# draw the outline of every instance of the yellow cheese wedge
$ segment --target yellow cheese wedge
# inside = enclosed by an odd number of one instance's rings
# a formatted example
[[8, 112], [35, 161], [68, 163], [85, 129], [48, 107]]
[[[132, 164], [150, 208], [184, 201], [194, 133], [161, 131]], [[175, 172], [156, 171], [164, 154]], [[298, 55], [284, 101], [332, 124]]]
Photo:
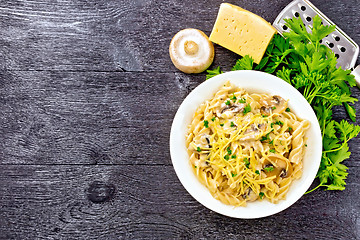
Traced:
[[214, 26], [210, 36], [210, 41], [218, 44], [242, 56], [249, 55], [254, 59], [254, 62], [258, 64], [261, 60], [271, 39], [276, 32], [276, 29], [269, 23], [259, 16], [246, 10], [234, 5], [226, 3], [222, 3], [220, 6], [219, 12]]

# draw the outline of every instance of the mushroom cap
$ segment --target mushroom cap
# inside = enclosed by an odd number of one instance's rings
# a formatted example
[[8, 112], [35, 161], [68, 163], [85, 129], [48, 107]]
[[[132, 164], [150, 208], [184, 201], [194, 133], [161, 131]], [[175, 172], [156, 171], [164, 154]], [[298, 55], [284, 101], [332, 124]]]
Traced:
[[204, 71], [210, 66], [213, 61], [214, 57], [214, 49], [213, 45], [209, 40], [206, 34], [201, 31], [196, 29], [188, 28], [180, 31], [174, 36], [170, 44], [169, 49], [170, 56], [172, 61], [176, 68], [186, 73], [199, 73]]

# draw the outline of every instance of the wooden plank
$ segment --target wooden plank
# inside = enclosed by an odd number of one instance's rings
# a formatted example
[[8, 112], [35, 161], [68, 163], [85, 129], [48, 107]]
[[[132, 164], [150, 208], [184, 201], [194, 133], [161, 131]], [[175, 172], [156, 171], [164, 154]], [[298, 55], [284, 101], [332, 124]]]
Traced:
[[[210, 1], [206, 0], [196, 1], [187, 0], [155, 1], [99, 1], [95, 3], [91, 1], [20, 1], [2, 1], [0, 8], [0, 69], [15, 70], [54, 70], [107, 71], [150, 71], [171, 72], [176, 70], [172, 64], [168, 55], [168, 46], [174, 34], [182, 29], [191, 27], [203, 30], [206, 34], [210, 34], [219, 6], [223, 1], [218, 0]], [[360, 29], [353, 24], [360, 22], [359, 7], [351, 1], [319, 0], [313, 2], [322, 10], [359, 44], [360, 40]], [[271, 22], [289, 2], [285, 0], [278, 1], [262, 0], [231, 2], [258, 14]], [[214, 66], [222, 65], [225, 70], [229, 70], [239, 56], [216, 45], [216, 54]]]
[[274, 216], [255, 220], [232, 219], [210, 211], [195, 201], [180, 184], [171, 166], [2, 166], [0, 177], [1, 206], [0, 219], [0, 231], [2, 238], [13, 239], [21, 239], [25, 237], [31, 239], [53, 238], [58, 239], [97, 239], [101, 238], [148, 239], [235, 239], [239, 238], [252, 239], [356, 239], [359, 235], [359, 204], [357, 192], [360, 185], [359, 179], [354, 176], [360, 174], [359, 168], [354, 168], [356, 174], [351, 177], [346, 189], [344, 192], [318, 191], [303, 197], [290, 208]]
[[[2, 84], [0, 88], [0, 126], [0, 163], [5, 164], [165, 164], [170, 165], [169, 146], [169, 137], [172, 120], [179, 106], [187, 94], [205, 79], [201, 75], [195, 76], [177, 73], [140, 73], [118, 72], [86, 72], [12, 71], [0, 73]], [[348, 162], [349, 166], [360, 166], [360, 138], [350, 141], [350, 148], [353, 154]], [[343, 108], [335, 112], [335, 117], [339, 120], [346, 115]], [[360, 90], [354, 89], [354, 96], [360, 98]], [[360, 113], [360, 105], [356, 103], [355, 107]]]
[[173, 117], [179, 105], [185, 97], [203, 78], [173, 73], [146, 73], [136, 74], [119, 72], [115, 73], [94, 73], [58, 72], [4, 72], [0, 77], [3, 83], [0, 89], [1, 132], [0, 137], [0, 162], [11, 164], [137, 164], [170, 164], [168, 149], [170, 129]]

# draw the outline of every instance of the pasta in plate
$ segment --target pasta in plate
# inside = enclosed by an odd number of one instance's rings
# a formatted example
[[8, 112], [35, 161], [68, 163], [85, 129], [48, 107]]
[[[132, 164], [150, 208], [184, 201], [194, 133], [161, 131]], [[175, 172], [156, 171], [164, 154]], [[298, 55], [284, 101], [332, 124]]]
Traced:
[[302, 173], [302, 159], [304, 155], [305, 140], [304, 136], [310, 125], [309, 121], [299, 119], [287, 106], [287, 102], [279, 96], [271, 96], [267, 94], [249, 93], [242, 89], [234, 86], [226, 82], [213, 98], [201, 104], [195, 113], [186, 135], [186, 145], [191, 164], [197, 177], [209, 190], [213, 197], [226, 204], [237, 206], [245, 206], [247, 202], [259, 199], [267, 199], [273, 203], [285, 198], [287, 192], [292, 181], [301, 177]]

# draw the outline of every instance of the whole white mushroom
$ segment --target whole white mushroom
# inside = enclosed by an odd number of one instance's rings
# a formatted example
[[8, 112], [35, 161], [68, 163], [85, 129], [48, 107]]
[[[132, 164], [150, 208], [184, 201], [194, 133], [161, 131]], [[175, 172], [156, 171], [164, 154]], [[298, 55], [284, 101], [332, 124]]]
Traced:
[[206, 34], [201, 31], [196, 29], [188, 28], [180, 31], [174, 36], [170, 44], [169, 51], [171, 59], [176, 68], [186, 73], [199, 73], [204, 71], [210, 66], [213, 61], [214, 57], [214, 49], [213, 45], [209, 40]]

